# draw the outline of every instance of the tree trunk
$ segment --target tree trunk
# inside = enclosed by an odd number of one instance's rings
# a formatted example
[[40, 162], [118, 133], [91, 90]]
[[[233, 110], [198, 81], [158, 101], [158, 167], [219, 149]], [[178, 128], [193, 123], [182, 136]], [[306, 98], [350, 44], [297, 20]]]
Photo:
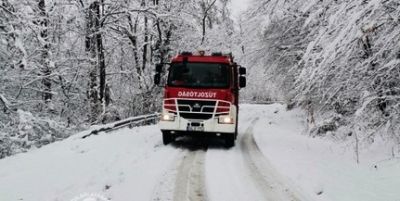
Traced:
[[[215, 0], [212, 2], [207, 7], [206, 2], [201, 2], [205, 4], [202, 5], [203, 10], [202, 27], [202, 34], [201, 45], [204, 44], [205, 39], [206, 35], [206, 24], [207, 18], [209, 18], [208, 13], [209, 11], [216, 2], [216, 0]], [[210, 23], [209, 24], [210, 28], [211, 26], [211, 20], [209, 19]]]
[[[100, 115], [101, 109], [101, 101], [98, 84], [98, 69], [102, 73], [100, 69], [101, 63], [104, 62], [104, 55], [101, 55], [102, 50], [102, 44], [98, 44], [101, 40], [100, 25], [100, 4], [97, 0], [89, 6], [87, 17], [87, 27], [86, 46], [86, 50], [88, 53], [90, 58], [89, 81], [89, 88], [88, 93], [90, 116], [90, 122], [95, 123]], [[105, 70], [105, 68], [102, 69]]]
[[100, 89], [99, 87], [100, 97], [100, 101], [103, 107], [103, 111], [105, 111], [105, 107], [108, 105], [105, 100], [106, 84], [106, 70], [105, 61], [104, 48], [101, 30], [102, 26], [103, 28], [103, 24], [100, 20], [101, 15], [100, 10], [100, 6], [104, 6], [99, 4], [96, 8], [96, 33], [97, 53], [98, 61], [99, 73]]
[[40, 62], [42, 66], [41, 67], [40, 72], [41, 70], [41, 76], [43, 77], [42, 82], [44, 88], [42, 96], [43, 100], [47, 103], [50, 103], [52, 99], [52, 85], [50, 77], [51, 73], [52, 73], [50, 68], [49, 61], [49, 50], [50, 46], [48, 40], [49, 40], [48, 33], [48, 16], [47, 16], [45, 0], [39, 0], [38, 5], [40, 17], [39, 24], [41, 27], [40, 36], [43, 40], [45, 44], [42, 44], [41, 54], [41, 58]]
[[[127, 31], [127, 33], [128, 37], [132, 44], [133, 55], [135, 63], [135, 66], [138, 78], [138, 83], [142, 82], [141, 81], [141, 68], [139, 62], [138, 50], [137, 39], [137, 30], [138, 22], [138, 18], [137, 16], [134, 22], [133, 21], [131, 15], [128, 15], [128, 22], [130, 27], [130, 31]], [[141, 86], [139, 83], [139, 88], [141, 88]]]
[[[148, 57], [147, 59], [148, 49], [149, 34], [148, 31], [148, 19], [146, 15], [144, 15], [144, 33], [143, 44], [142, 59], [142, 63], [140, 71], [141, 73], [139, 76], [140, 78], [139, 83], [138, 82], [140, 88], [145, 88], [148, 86], [145, 84], [145, 80], [141, 78], [141, 76], [143, 76], [145, 68], [146, 68]], [[146, 6], [146, 2], [147, 1], [143, 0], [141, 6], [144, 7]]]
[[144, 72], [144, 68], [145, 70], [147, 64], [148, 44], [149, 40], [148, 31], [148, 19], [145, 15], [144, 20], [144, 42], [143, 49], [142, 66], [142, 72]]
[[[138, 19], [136, 18], [134, 23], [130, 14], [127, 15], [129, 16], [127, 16], [130, 29], [130, 31], [127, 31], [127, 33], [128, 37], [132, 44], [133, 50], [132, 48], [135, 64], [137, 66], [139, 66], [139, 58], [137, 52], [138, 54], [137, 42], [137, 38], [136, 33], [137, 35], [137, 29]], [[132, 33], [134, 34], [131, 34]]]
[[165, 39], [163, 39], [163, 32], [161, 29], [160, 21], [158, 18], [155, 24], [156, 28], [157, 26], [158, 37], [157, 41], [155, 45], [154, 50], [157, 54], [158, 63], [164, 63], [168, 56], [168, 53], [170, 49], [169, 44], [170, 46], [170, 41], [172, 33], [172, 32], [175, 27], [174, 25], [170, 25], [168, 29], [168, 30], [165, 31]]
[[206, 30], [206, 16], [203, 16], [202, 23], [202, 33], [201, 46], [203, 44], [205, 40]]

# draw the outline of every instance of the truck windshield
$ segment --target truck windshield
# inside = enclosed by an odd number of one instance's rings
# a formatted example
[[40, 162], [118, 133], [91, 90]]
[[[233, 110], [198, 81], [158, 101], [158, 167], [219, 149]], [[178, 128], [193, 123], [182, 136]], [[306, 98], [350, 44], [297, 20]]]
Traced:
[[229, 81], [230, 73], [228, 65], [224, 64], [210, 63], [187, 63], [185, 66], [181, 63], [176, 63], [171, 65], [169, 72], [168, 81], [168, 86], [185, 87], [208, 88], [225, 88], [229, 87]]

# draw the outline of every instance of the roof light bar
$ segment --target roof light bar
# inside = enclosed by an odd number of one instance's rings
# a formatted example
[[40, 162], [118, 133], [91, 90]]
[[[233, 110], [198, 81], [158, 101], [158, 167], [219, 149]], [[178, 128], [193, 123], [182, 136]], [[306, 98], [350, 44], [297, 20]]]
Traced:
[[192, 52], [184, 51], [180, 54], [184, 56], [192, 56], [193, 55]]
[[223, 56], [222, 52], [214, 52], [210, 55], [215, 56]]

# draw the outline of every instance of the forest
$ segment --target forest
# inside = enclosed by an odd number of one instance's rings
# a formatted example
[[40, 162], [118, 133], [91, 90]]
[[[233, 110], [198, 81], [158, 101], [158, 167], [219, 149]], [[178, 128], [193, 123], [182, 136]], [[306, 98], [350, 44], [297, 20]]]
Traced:
[[233, 38], [233, 22], [229, 15], [228, 0], [189, 0], [166, 1], [152, 0], [117, 1], [113, 0], [90, 1], [72, 0], [3, 0], [0, 6], [0, 109], [0, 158], [15, 153], [65, 138], [75, 132], [93, 124], [99, 124], [137, 115], [155, 112], [160, 105], [161, 88], [155, 86], [152, 79], [155, 63], [165, 62], [180, 51], [201, 48], [230, 49]]
[[171, 1], [149, 0], [1, 0], [0, 12], [0, 158], [36, 148], [67, 137], [92, 125], [105, 123], [129, 117], [159, 111], [163, 89], [153, 84], [154, 64], [166, 62], [180, 51], [194, 51], [198, 50], [232, 52], [237, 62], [248, 68], [248, 86], [241, 94], [242, 102], [257, 103], [276, 101], [285, 103], [288, 109], [301, 108], [306, 112], [308, 129], [305, 134], [315, 137], [324, 137], [336, 140], [348, 140], [360, 146], [367, 146], [379, 138], [388, 142], [395, 152], [400, 152], [400, 4], [397, 0], [339, 0], [335, 1], [317, 0], [252, 0], [247, 10], [235, 21], [231, 14], [230, 0], [177, 0]]
[[[254, 1], [242, 18], [241, 25], [243, 44], [246, 44], [246, 52], [241, 63], [250, 67], [250, 79], [253, 83], [247, 93], [255, 100], [278, 100], [283, 101], [290, 107], [301, 107], [306, 112], [308, 129], [305, 133], [315, 137], [323, 137], [340, 142], [347, 141], [357, 149], [367, 148], [376, 140], [385, 141], [388, 147], [392, 147], [393, 156], [400, 151], [400, 6], [400, 2], [396, 0], [370, 0], [306, 1], [265, 0]], [[264, 87], [266, 90], [256, 90]]]

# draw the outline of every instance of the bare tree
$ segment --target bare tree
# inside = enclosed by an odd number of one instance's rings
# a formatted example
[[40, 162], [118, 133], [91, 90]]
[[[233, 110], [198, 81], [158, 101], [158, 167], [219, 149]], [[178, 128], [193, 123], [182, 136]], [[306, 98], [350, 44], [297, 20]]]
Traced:
[[214, 0], [211, 2], [208, 1], [210, 0], [204, 0], [199, 4], [201, 4], [202, 12], [202, 35], [201, 44], [204, 44], [205, 39], [206, 35], [206, 23], [208, 18], [209, 23], [209, 27], [212, 28], [212, 22], [210, 18], [209, 17], [209, 13], [212, 8], [216, 2], [218, 0]]

